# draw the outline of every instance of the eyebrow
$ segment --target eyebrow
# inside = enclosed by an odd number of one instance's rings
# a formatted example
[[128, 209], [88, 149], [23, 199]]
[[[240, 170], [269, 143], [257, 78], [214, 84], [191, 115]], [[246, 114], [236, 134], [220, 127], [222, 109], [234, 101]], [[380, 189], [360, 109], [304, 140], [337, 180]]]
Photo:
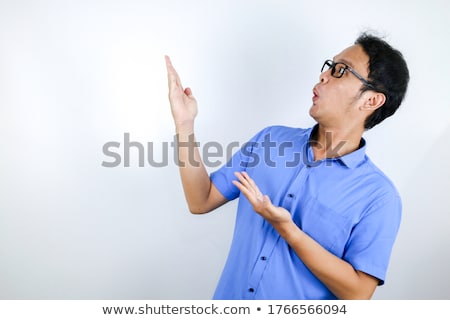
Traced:
[[[344, 59], [340, 59], [340, 60], [336, 62], [341, 62], [347, 65], [353, 69], [354, 69], [354, 67], [352, 63]], [[333, 61], [334, 61], [336, 57], [333, 57]]]

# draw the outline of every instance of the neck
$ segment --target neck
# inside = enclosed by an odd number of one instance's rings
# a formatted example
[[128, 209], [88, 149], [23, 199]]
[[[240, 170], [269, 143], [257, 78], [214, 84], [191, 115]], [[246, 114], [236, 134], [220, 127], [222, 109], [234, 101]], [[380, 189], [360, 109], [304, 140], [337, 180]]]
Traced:
[[359, 148], [364, 129], [357, 129], [353, 128], [345, 129], [338, 129], [324, 126], [319, 124], [315, 133], [313, 136], [311, 141], [314, 154], [314, 160], [316, 161], [328, 158], [337, 158], [352, 152]]

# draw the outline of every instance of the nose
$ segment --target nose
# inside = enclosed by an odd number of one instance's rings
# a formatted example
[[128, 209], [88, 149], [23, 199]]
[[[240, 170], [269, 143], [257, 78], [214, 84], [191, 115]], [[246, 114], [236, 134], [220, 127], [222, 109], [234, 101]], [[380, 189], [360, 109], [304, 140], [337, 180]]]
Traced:
[[319, 80], [320, 78], [320, 83], [327, 83], [329, 81], [329, 77], [330, 77], [331, 72], [329, 69], [324, 71], [320, 74]]

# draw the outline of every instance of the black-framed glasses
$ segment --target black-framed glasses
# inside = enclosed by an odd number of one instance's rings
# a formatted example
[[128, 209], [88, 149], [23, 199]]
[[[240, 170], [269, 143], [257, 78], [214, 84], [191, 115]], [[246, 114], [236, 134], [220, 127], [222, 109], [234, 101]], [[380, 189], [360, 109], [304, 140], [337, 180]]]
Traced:
[[[342, 62], [335, 62], [329, 59], [324, 62], [324, 63], [321, 70], [322, 73], [325, 69], [330, 70], [331, 68], [331, 75], [336, 78], [341, 78], [345, 73], [347, 69], [349, 71], [355, 76], [367, 86], [374, 90], [379, 91], [376, 87], [371, 84], [354, 70], [349, 66]], [[327, 69], [326, 68], [327, 66], [329, 68]]]

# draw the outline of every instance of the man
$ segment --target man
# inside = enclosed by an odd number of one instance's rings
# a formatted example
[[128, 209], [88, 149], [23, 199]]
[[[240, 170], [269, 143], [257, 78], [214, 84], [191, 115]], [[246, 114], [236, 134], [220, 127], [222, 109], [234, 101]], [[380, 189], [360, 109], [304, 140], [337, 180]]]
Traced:
[[310, 114], [318, 123], [312, 128], [304, 129], [275, 126], [266, 128], [257, 134], [221, 168], [209, 176], [196, 149], [185, 147], [194, 141], [194, 122], [197, 112], [197, 104], [190, 88], [183, 89], [179, 77], [167, 56], [166, 61], [169, 83], [169, 97], [179, 145], [180, 173], [185, 195], [190, 211], [197, 214], [208, 212], [235, 198], [239, 198], [235, 230], [228, 258], [214, 296], [215, 299], [370, 299], [378, 285], [383, 284], [393, 244], [397, 234], [401, 217], [401, 200], [393, 184], [370, 160], [365, 153], [366, 144], [362, 134], [394, 113], [404, 99], [410, 75], [402, 55], [383, 40], [368, 34], [362, 34], [354, 44], [324, 63], [318, 84], [314, 86]]

